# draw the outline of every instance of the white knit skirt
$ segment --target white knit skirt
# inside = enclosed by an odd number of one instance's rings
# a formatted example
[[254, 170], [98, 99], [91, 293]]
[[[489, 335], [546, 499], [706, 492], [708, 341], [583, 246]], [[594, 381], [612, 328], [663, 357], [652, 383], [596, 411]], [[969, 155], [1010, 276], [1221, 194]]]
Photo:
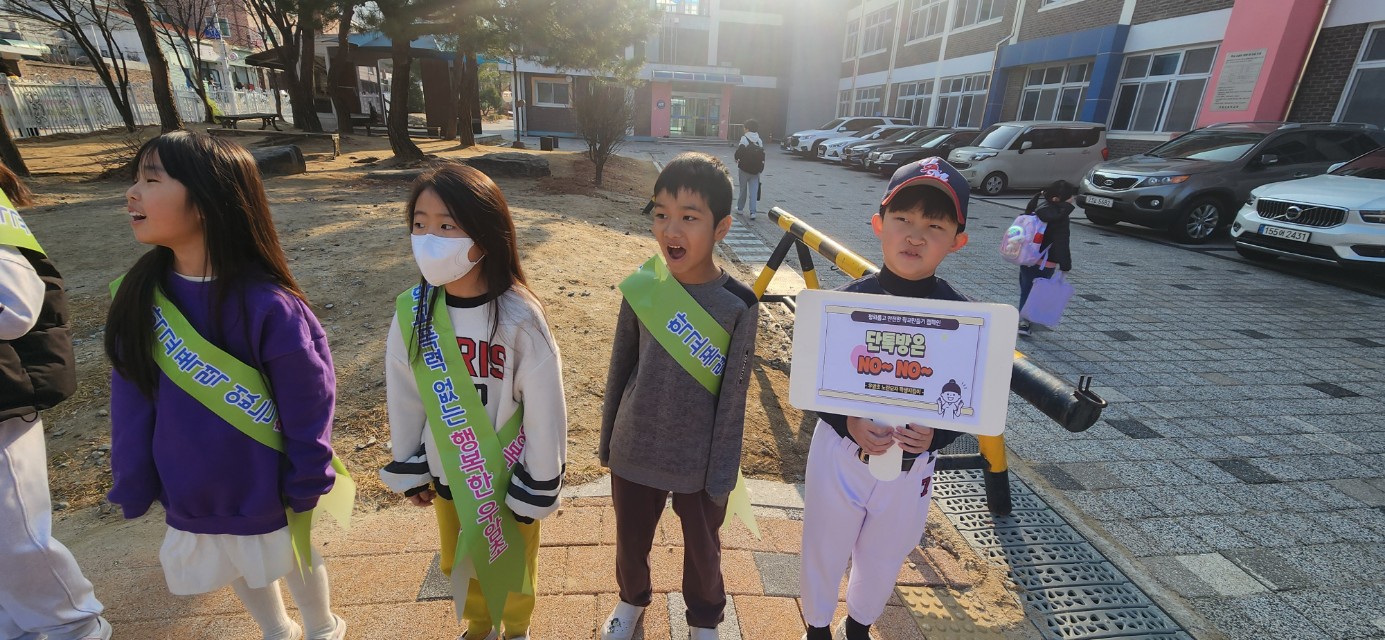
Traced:
[[160, 559], [170, 592], [176, 595], [191, 595], [215, 591], [230, 584], [238, 578], [243, 578], [250, 588], [264, 588], [286, 574], [293, 568], [293, 554], [288, 527], [262, 535], [195, 534], [169, 527], [160, 551]]

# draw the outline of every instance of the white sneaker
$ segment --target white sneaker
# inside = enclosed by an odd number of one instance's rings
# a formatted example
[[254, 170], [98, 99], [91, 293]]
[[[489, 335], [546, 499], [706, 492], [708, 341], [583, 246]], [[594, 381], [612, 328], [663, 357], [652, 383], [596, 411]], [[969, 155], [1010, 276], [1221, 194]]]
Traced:
[[[493, 629], [481, 640], [499, 640], [499, 634], [498, 630]], [[467, 640], [467, 633], [465, 632], [458, 636], [456, 640]]]
[[98, 625], [92, 632], [78, 639], [80, 640], [111, 640], [113, 633], [112, 627], [104, 617], [98, 616], [96, 621]]
[[344, 619], [334, 613], [333, 615], [335, 626], [331, 634], [323, 640], [342, 640], [346, 637], [347, 625]]
[[718, 640], [719, 634], [716, 629], [712, 629], [696, 627], [690, 627], [689, 640]]
[[600, 629], [600, 640], [629, 640], [634, 634], [645, 607], [641, 607], [620, 601], [615, 607], [610, 615]]

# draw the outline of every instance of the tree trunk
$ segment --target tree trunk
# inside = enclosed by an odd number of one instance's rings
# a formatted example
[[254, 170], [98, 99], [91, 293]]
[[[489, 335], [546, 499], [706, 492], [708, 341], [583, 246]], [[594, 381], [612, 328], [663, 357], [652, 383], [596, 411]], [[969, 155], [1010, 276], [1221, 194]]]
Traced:
[[[298, 124], [299, 128], [307, 132], [322, 132], [323, 128], [315, 107], [315, 41], [316, 25], [312, 23], [304, 24], [300, 22], [300, 52], [298, 58], [299, 69], [298, 78], [299, 90], [302, 95], [301, 99], [305, 103], [302, 112], [304, 121]], [[300, 100], [300, 96], [293, 96], [296, 105]]]
[[122, 90], [112, 86], [108, 87], [112, 93], [114, 105], [117, 111], [121, 116], [126, 128], [127, 132], [132, 133], [137, 131], [138, 127], [130, 101], [128, 87], [127, 83]]
[[3, 112], [0, 110], [0, 158], [9, 169], [21, 177], [28, 177], [30, 173], [9, 131]]
[[354, 92], [356, 76], [354, 62], [351, 62], [348, 48], [351, 20], [354, 14], [355, 5], [353, 0], [343, 2], [338, 24], [337, 49], [328, 76], [329, 91], [338, 117], [337, 129], [339, 133], [346, 134], [355, 133], [351, 118], [356, 109], [348, 101], [346, 91], [349, 87]]
[[[464, 83], [463, 78], [466, 69], [461, 51], [457, 51], [449, 73], [450, 88], [455, 99], [456, 105], [460, 106], [463, 102], [464, 94], [461, 89]], [[462, 116], [461, 109], [454, 109], [454, 118], [444, 124], [440, 133], [443, 140], [452, 140], [456, 139], [460, 126]], [[457, 33], [458, 43], [462, 42], [463, 34]]]
[[176, 103], [170, 82], [167, 62], [160, 48], [148, 7], [144, 0], [124, 0], [124, 6], [129, 11], [131, 20], [140, 39], [150, 71], [155, 102], [159, 113], [161, 128], [163, 132], [178, 130], [182, 128], [182, 122], [177, 110]]
[[606, 163], [607, 157], [600, 157], [595, 159], [594, 186], [602, 186], [603, 182], [604, 166]]
[[479, 94], [478, 90], [479, 76], [479, 69], [476, 52], [468, 48], [465, 52], [466, 57], [462, 79], [459, 89], [459, 100], [457, 104], [458, 137], [460, 146], [464, 148], [474, 146], [476, 142], [473, 126], [473, 121], [478, 115]]
[[387, 130], [392, 150], [397, 158], [407, 161], [420, 160], [424, 158], [422, 151], [410, 139], [408, 129], [410, 76], [412, 60], [410, 53], [410, 41], [406, 36], [392, 35], [392, 46], [393, 77], [391, 83], [391, 103], [387, 121]]

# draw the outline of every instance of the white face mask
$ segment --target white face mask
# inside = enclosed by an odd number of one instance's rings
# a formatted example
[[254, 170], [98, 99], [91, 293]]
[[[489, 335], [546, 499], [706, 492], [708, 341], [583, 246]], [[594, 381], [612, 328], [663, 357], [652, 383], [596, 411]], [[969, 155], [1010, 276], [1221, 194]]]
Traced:
[[474, 244], [472, 238], [449, 238], [427, 234], [411, 236], [413, 253], [422, 275], [429, 284], [439, 287], [465, 276], [477, 263], [469, 260], [469, 253]]

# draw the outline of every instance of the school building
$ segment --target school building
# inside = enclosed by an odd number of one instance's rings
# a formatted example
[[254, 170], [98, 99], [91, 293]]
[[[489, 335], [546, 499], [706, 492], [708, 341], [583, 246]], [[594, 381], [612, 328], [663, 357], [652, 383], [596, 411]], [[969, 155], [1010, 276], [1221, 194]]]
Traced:
[[[762, 131], [778, 137], [845, 115], [893, 115], [936, 126], [982, 127], [998, 121], [1020, 119], [1089, 121], [1107, 124], [1112, 155], [1138, 153], [1191, 128], [1224, 121], [1270, 120], [1367, 122], [1385, 126], [1385, 0], [817, 0], [803, 4], [779, 0], [655, 0], [662, 16], [654, 36], [630, 56], [643, 56], [634, 135], [641, 138], [687, 137], [728, 139], [748, 116], [761, 120]], [[521, 128], [531, 135], [565, 134], [574, 130], [565, 92], [584, 78], [521, 65], [522, 90]]]

